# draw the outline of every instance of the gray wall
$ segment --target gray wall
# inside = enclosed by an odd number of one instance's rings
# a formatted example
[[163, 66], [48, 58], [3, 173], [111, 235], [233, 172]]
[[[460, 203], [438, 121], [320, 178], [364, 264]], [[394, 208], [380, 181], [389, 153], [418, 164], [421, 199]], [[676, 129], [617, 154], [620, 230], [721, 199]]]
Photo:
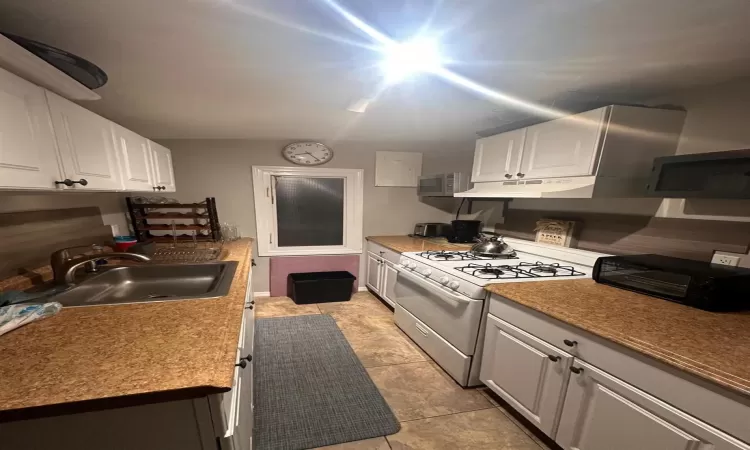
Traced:
[[[236, 224], [243, 236], [256, 236], [256, 230], [251, 171], [252, 165], [265, 165], [282, 166], [290, 164], [280, 156], [281, 149], [290, 141], [204, 140], [163, 140], [163, 144], [172, 150], [177, 188], [176, 197], [182, 201], [193, 201], [210, 196], [216, 197], [220, 221]], [[427, 199], [420, 201], [414, 188], [374, 187], [375, 151], [423, 151], [423, 174], [455, 170], [458, 164], [466, 158], [471, 158], [474, 142], [457, 145], [423, 144], [382, 144], [358, 142], [340, 142], [333, 145], [334, 159], [325, 167], [364, 169], [364, 235], [404, 235], [412, 232], [415, 223], [429, 221], [448, 222], [455, 213], [457, 202], [453, 199]], [[257, 265], [253, 279], [255, 292], [268, 292], [269, 262], [267, 257], [255, 257]], [[364, 277], [364, 254], [361, 259], [359, 278]]]
[[129, 194], [119, 193], [85, 193], [65, 192], [45, 193], [23, 192], [6, 192], [0, 191], [0, 213], [7, 213], [11, 212], [71, 208], [93, 206], [99, 207], [104, 225], [117, 225], [120, 234], [129, 234], [127, 223], [125, 197]]

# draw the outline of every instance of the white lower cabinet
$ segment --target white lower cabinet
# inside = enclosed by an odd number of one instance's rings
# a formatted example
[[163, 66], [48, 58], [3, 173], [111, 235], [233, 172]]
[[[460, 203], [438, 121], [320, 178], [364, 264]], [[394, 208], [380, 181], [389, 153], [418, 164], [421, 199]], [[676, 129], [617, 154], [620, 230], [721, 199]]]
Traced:
[[394, 290], [397, 276], [397, 272], [394, 266], [400, 258], [400, 254], [391, 250], [374, 243], [368, 241], [366, 260], [367, 267], [366, 274], [366, 286], [373, 292], [379, 296], [387, 303], [393, 307], [395, 304], [395, 297]]
[[691, 450], [704, 449], [727, 450], [750, 449], [747, 445], [642, 391], [584, 362], [578, 361], [571, 367], [580, 373], [571, 375], [568, 387], [556, 440], [563, 448], [586, 450], [606, 449], [611, 450], [629, 450], [634, 449], [651, 450]]
[[554, 435], [573, 357], [549, 344], [495, 317], [490, 315], [487, 322], [486, 337], [480, 376], [480, 380], [509, 403], [518, 411], [548, 435]]
[[[678, 375], [673, 371], [658, 368], [660, 364], [647, 359], [634, 359], [631, 351], [612, 345], [603, 346], [599, 338], [565, 326], [556, 320], [492, 294], [487, 323], [480, 376], [481, 381], [564, 449], [587, 450], [750, 450], [750, 445], [742, 440], [748, 433], [741, 423], [749, 423], [750, 405], [736, 400], [736, 395], [715, 389], [708, 390], [700, 383]], [[558, 347], [552, 342], [567, 346], [568, 351]]]
[[381, 272], [382, 259], [368, 251], [367, 256], [367, 269], [366, 286], [376, 294], [380, 294], [381, 281], [382, 270]]

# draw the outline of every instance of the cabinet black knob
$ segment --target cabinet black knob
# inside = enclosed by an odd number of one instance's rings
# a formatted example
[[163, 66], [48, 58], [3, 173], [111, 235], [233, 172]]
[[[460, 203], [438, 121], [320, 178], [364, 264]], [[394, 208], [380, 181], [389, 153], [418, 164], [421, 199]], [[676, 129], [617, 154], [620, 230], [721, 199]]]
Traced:
[[240, 359], [239, 363], [236, 364], [236, 366], [238, 366], [242, 368], [246, 368], [247, 366], [247, 361], [244, 359]]
[[524, 177], [525, 175], [524, 173], [520, 173], [520, 172], [516, 174], [518, 177]]
[[250, 310], [254, 309], [254, 308], [253, 304], [250, 304], [246, 306], [245, 309], [250, 309]]
[[560, 360], [561, 358], [559, 356], [553, 355], [548, 355], [548, 359], [554, 362], [556, 362]]
[[570, 371], [576, 374], [580, 374], [583, 372], [583, 368], [580, 368], [572, 366], [570, 367]]
[[153, 186], [152, 189], [154, 191], [155, 191], [159, 188], [157, 186]]
[[248, 354], [244, 359], [245, 360], [248, 362], [251, 362], [252, 360], [252, 355]]
[[509, 179], [513, 176], [512, 175], [508, 173], [507, 172], [504, 176]]
[[159, 186], [159, 190], [164, 190], [167, 188], [164, 186]]
[[68, 179], [62, 180], [64, 181], [55, 181], [55, 185], [63, 184], [69, 187], [71, 187], [76, 184], [81, 184], [79, 185], [85, 186], [89, 183], [87, 180], [82, 178], [82, 179], [76, 181]]
[[563, 341], [565, 345], [569, 347], [573, 347], [577, 345], [577, 341], [573, 340], [564, 339]]

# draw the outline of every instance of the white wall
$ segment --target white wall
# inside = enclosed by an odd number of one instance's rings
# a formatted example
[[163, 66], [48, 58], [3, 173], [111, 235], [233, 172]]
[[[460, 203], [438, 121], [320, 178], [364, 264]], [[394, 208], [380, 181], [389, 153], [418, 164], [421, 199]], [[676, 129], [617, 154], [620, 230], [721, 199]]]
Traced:
[[[177, 188], [176, 198], [182, 201], [195, 201], [208, 196], [216, 197], [220, 222], [236, 223], [243, 236], [256, 236], [256, 225], [252, 189], [251, 166], [256, 165], [290, 165], [281, 156], [281, 149], [290, 141], [208, 140], [163, 140], [163, 144], [172, 150]], [[423, 152], [423, 174], [456, 170], [457, 158], [472, 154], [473, 142], [454, 144], [381, 144], [358, 142], [340, 142], [333, 145], [334, 157], [325, 167], [363, 169], [365, 182], [364, 193], [364, 235], [405, 235], [412, 232], [416, 222], [449, 222], [455, 213], [456, 201], [452, 199], [427, 199], [420, 201], [414, 188], [374, 187], [375, 151], [382, 150]], [[255, 292], [268, 291], [269, 263], [268, 258], [256, 257], [253, 280]], [[359, 279], [363, 279], [365, 267], [363, 255], [361, 259]]]
[[[728, 83], [667, 95], [647, 102], [652, 105], [668, 104], [684, 106], [687, 110], [687, 116], [676, 154], [687, 154], [750, 148], [750, 77]], [[610, 199], [533, 200], [529, 199], [517, 199], [510, 203], [510, 209], [524, 209], [558, 211], [574, 211], [647, 215], [663, 217], [735, 221], [750, 221], [750, 200], [736, 200], [694, 199], [690, 200], [672, 199], [618, 199], [615, 203]]]

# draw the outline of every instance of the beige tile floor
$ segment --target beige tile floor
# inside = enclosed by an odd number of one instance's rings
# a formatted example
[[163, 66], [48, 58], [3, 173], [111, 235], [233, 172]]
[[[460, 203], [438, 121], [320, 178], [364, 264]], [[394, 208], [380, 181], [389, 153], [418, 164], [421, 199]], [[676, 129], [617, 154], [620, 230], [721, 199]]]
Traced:
[[256, 318], [317, 314], [331, 314], [402, 425], [401, 430], [394, 435], [324, 447], [328, 450], [378, 450], [401, 449], [419, 450], [502, 449], [537, 450], [548, 448], [521, 423], [491, 397], [486, 388], [464, 390], [394, 325], [392, 312], [378, 299], [367, 291], [354, 294], [350, 302], [297, 305], [287, 297], [256, 298]]

